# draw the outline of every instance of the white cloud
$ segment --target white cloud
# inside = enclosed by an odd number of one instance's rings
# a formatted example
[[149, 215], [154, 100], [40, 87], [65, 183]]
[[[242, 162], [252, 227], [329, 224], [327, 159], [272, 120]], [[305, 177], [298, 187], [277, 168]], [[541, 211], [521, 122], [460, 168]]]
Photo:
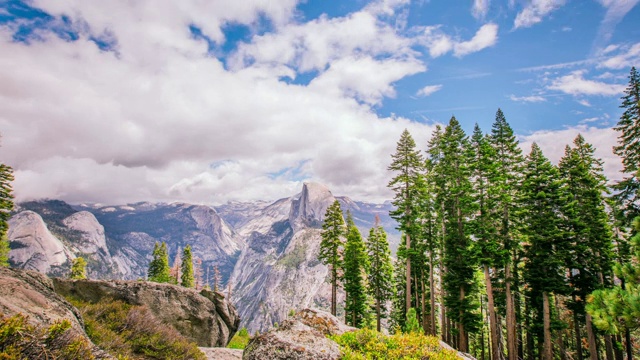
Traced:
[[[395, 93], [392, 83], [407, 75], [426, 70], [424, 64], [411, 54], [410, 42], [364, 12], [337, 19], [320, 19], [307, 25], [292, 23], [291, 1], [274, 4], [265, 0], [232, 4], [228, 10], [215, 1], [208, 7], [194, 9], [190, 4], [114, 1], [99, 10], [83, 1], [38, 3], [54, 14], [66, 14], [88, 25], [77, 41], [68, 42], [43, 31], [42, 40], [26, 44], [13, 41], [10, 29], [0, 27], [0, 128], [2, 132], [1, 161], [14, 167], [16, 178], [14, 186], [18, 200], [43, 197], [58, 198], [74, 202], [120, 203], [139, 200], [214, 203], [235, 199], [274, 199], [296, 193], [305, 179], [326, 183], [334, 193], [375, 201], [389, 199], [387, 167], [396, 142], [404, 128], [408, 128], [419, 143], [426, 143], [433, 128], [401, 118], [379, 118], [370, 106]], [[196, 22], [212, 40], [225, 40], [219, 26], [227, 20], [252, 24], [260, 16], [269, 16], [277, 25], [276, 36], [262, 35], [249, 45], [254, 62], [227, 70], [220, 60], [208, 54], [207, 44], [192, 37], [187, 26]], [[110, 30], [117, 41], [118, 53], [100, 51], [88, 36]], [[321, 73], [308, 85], [286, 84], [280, 76], [294, 77], [302, 69], [317, 69]]]
[[477, 19], [484, 19], [488, 12], [490, 4], [490, 0], [475, 0], [473, 1], [472, 12], [473, 16]]
[[582, 134], [586, 141], [596, 147], [595, 156], [603, 160], [604, 164], [604, 173], [609, 180], [620, 180], [622, 177], [622, 165], [621, 160], [617, 155], [613, 154], [612, 148], [617, 144], [618, 133], [612, 128], [604, 128], [592, 127], [584, 125], [579, 125], [560, 130], [545, 130], [535, 132], [529, 135], [519, 136], [520, 146], [523, 150], [525, 154], [529, 153], [532, 143], [536, 142], [551, 161], [557, 164], [561, 157], [563, 156], [566, 145], [572, 145], [573, 141], [578, 134]]
[[626, 46], [622, 47], [618, 46], [613, 50], [619, 50], [617, 54], [604, 59], [598, 66], [610, 69], [625, 69], [640, 63], [640, 43], [635, 44], [630, 46]]
[[606, 8], [606, 12], [604, 17], [600, 24], [596, 37], [593, 43], [593, 53], [603, 52], [602, 48], [605, 47], [604, 52], [605, 54], [607, 49], [610, 49], [608, 43], [613, 35], [616, 26], [626, 15], [632, 9], [637, 5], [640, 0], [598, 0], [602, 6]]
[[580, 99], [576, 101], [581, 105], [582, 105], [586, 107], [590, 107], [592, 106], [590, 102], [588, 100], [584, 99]]
[[418, 96], [426, 97], [440, 90], [443, 86], [444, 85], [438, 84], [436, 85], [428, 85], [419, 90], [416, 94]]
[[584, 71], [578, 70], [559, 78], [553, 79], [551, 83], [547, 88], [551, 90], [557, 90], [572, 95], [595, 95], [612, 96], [621, 94], [625, 90], [625, 85], [613, 84], [584, 79]]
[[424, 28], [421, 36], [417, 38], [417, 42], [424, 46], [428, 49], [430, 56], [434, 58], [441, 56], [453, 50], [454, 57], [463, 57], [469, 54], [480, 51], [497, 43], [498, 37], [498, 25], [493, 23], [489, 23], [482, 26], [470, 40], [466, 41], [455, 39], [446, 34], [442, 31], [440, 26], [429, 26]]
[[566, 0], [530, 0], [522, 11], [518, 13], [514, 21], [514, 28], [516, 29], [524, 27], [530, 27], [542, 21], [544, 17], [548, 15], [565, 4]]
[[518, 97], [512, 94], [508, 97], [513, 101], [518, 102], [528, 102], [532, 103], [539, 102], [543, 102], [547, 100], [543, 97], [538, 95], [526, 96]]

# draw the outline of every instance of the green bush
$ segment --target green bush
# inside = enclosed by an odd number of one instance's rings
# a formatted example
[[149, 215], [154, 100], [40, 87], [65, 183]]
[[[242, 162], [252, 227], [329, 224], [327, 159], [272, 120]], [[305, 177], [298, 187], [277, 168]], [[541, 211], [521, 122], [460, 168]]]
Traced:
[[50, 359], [71, 360], [94, 359], [91, 349], [91, 344], [85, 337], [72, 330], [70, 320], [64, 319], [56, 322], [47, 328], [31, 325], [26, 316], [19, 314], [9, 317], [0, 314], [0, 359], [4, 360], [33, 359]]
[[433, 360], [457, 360], [459, 355], [454, 351], [446, 350], [441, 347], [437, 338], [416, 333], [400, 333], [388, 336], [371, 329], [362, 329], [354, 332], [349, 332], [339, 336], [331, 336], [330, 338], [338, 343], [341, 348], [344, 360], [381, 360], [386, 359], [393, 360], [397, 359], [414, 360], [428, 359]]
[[248, 343], [250, 339], [250, 337], [247, 329], [243, 327], [235, 334], [227, 346], [227, 348], [238, 349], [244, 349]]
[[189, 341], [174, 329], [163, 324], [155, 317], [146, 306], [133, 306], [120, 301], [104, 300], [95, 304], [81, 302], [71, 299], [72, 303], [82, 312], [86, 327], [86, 331], [90, 339], [98, 346], [119, 359], [197, 359], [206, 359], [203, 353], [198, 349], [197, 345]]

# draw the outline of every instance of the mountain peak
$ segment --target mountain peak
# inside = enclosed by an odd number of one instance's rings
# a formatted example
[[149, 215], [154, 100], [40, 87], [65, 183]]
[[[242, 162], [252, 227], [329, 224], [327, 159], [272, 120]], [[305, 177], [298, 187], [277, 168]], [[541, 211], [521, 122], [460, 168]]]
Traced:
[[336, 199], [328, 188], [321, 184], [313, 182], [305, 182], [299, 197], [293, 200], [289, 216], [289, 221], [293, 229], [296, 230], [303, 226], [319, 227], [324, 219], [326, 210]]

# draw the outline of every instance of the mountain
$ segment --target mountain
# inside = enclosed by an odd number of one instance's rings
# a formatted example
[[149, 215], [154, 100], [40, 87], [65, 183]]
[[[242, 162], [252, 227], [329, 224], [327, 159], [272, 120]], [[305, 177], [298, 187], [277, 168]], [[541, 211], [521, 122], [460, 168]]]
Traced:
[[305, 182], [299, 194], [275, 201], [233, 202], [214, 207], [181, 203], [153, 203], [145, 202], [115, 206], [93, 205], [87, 204], [73, 205], [57, 200], [32, 201], [19, 204], [10, 222], [9, 238], [11, 242], [10, 262], [13, 267], [32, 269], [54, 276], [67, 276], [72, 260], [79, 255], [86, 259], [88, 276], [93, 279], [132, 279], [145, 278], [154, 244], [161, 241], [167, 242], [171, 263], [184, 246], [191, 245], [194, 257], [202, 260], [203, 277], [211, 286], [213, 281], [212, 269], [215, 264], [219, 268], [224, 286], [228, 285], [244, 326], [251, 331], [264, 331], [277, 322], [281, 322], [290, 311], [310, 307], [325, 309], [329, 306], [330, 286], [327, 280], [327, 267], [320, 263], [317, 258], [321, 239], [321, 226], [326, 208], [337, 199], [345, 212], [350, 211], [363, 236], [367, 236], [377, 217], [389, 234], [390, 243], [397, 244], [400, 236], [395, 227], [395, 222], [388, 215], [391, 204], [372, 204], [355, 201], [347, 197], [336, 197], [324, 185]]

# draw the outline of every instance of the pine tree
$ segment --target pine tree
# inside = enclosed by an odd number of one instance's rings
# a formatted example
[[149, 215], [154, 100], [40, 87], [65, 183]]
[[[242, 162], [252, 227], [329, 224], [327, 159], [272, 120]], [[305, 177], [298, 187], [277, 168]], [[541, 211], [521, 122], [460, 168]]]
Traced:
[[340, 204], [337, 200], [327, 208], [324, 219], [322, 235], [322, 240], [320, 246], [319, 259], [326, 265], [330, 266], [331, 285], [332, 289], [331, 302], [331, 314], [335, 316], [337, 307], [337, 291], [339, 276], [343, 261], [343, 239], [346, 233], [346, 229]]
[[396, 209], [389, 214], [397, 221], [399, 225], [398, 229], [404, 233], [405, 244], [404, 249], [398, 249], [398, 256], [406, 256], [406, 277], [405, 300], [406, 312], [411, 308], [411, 258], [410, 254], [412, 249], [411, 240], [417, 231], [417, 219], [419, 215], [419, 191], [424, 160], [419, 150], [416, 150], [416, 144], [406, 128], [396, 146], [396, 153], [392, 155], [392, 163], [387, 169], [398, 173], [390, 182], [388, 185], [395, 193], [393, 204]]
[[184, 287], [191, 288], [195, 288], [195, 282], [193, 264], [193, 259], [192, 255], [191, 246], [187, 245], [184, 249], [182, 254], [181, 275], [181, 280], [180, 285]]
[[9, 266], [8, 260], [10, 248], [7, 236], [8, 230], [8, 221], [11, 215], [11, 212], [14, 207], [11, 182], [14, 180], [12, 168], [4, 164], [0, 164], [0, 266]]
[[516, 223], [518, 211], [518, 204], [516, 200], [519, 196], [520, 181], [522, 170], [523, 157], [516, 138], [501, 109], [497, 109], [489, 141], [495, 152], [496, 169], [489, 181], [496, 197], [495, 202], [495, 210], [499, 217], [497, 233], [499, 241], [498, 254], [503, 255], [494, 257], [494, 265], [497, 269], [504, 268], [503, 279], [505, 290], [505, 311], [507, 327], [507, 354], [509, 360], [514, 360], [518, 357], [517, 348], [517, 319], [516, 302], [518, 287], [514, 280], [518, 277], [519, 261], [519, 244], [516, 240]]
[[194, 286], [196, 290], [201, 290], [204, 286], [204, 278], [203, 263], [202, 259], [198, 258], [196, 258], [194, 262]]
[[80, 257], [78, 257], [73, 260], [71, 269], [70, 278], [73, 279], [86, 279], [86, 266], [87, 264], [84, 258]]
[[369, 265], [364, 242], [359, 231], [355, 225], [351, 213], [348, 211], [347, 222], [347, 231], [345, 248], [344, 253], [344, 269], [343, 282], [347, 300], [345, 309], [347, 324], [359, 328], [363, 326], [365, 317], [367, 310], [367, 294], [365, 286], [366, 277], [366, 270]]
[[148, 280], [151, 281], [161, 283], [167, 283], [171, 282], [171, 278], [169, 272], [170, 271], [169, 267], [168, 252], [167, 247], [165, 242], [160, 243], [159, 245], [156, 241], [152, 255], [153, 258], [149, 265], [148, 274]]
[[495, 181], [498, 176], [498, 167], [496, 149], [492, 147], [489, 138], [483, 135], [478, 125], [476, 123], [471, 140], [474, 157], [472, 163], [472, 176], [474, 189], [473, 193], [477, 214], [471, 225], [476, 238], [475, 246], [479, 263], [482, 269], [487, 295], [487, 306], [489, 319], [492, 360], [499, 360], [501, 357], [498, 349], [500, 349], [498, 333], [497, 316], [495, 308], [494, 294], [491, 276], [489, 269], [504, 265], [505, 252], [497, 235], [502, 213], [497, 211], [498, 197], [498, 185]]
[[170, 276], [172, 280], [171, 281], [172, 284], [180, 284], [181, 278], [182, 259], [181, 255], [182, 251], [181, 251], [180, 247], [178, 247], [176, 252], [176, 256], [175, 256], [173, 265], [170, 269]]
[[640, 209], [638, 203], [638, 192], [640, 189], [640, 182], [638, 179], [638, 174], [640, 163], [640, 76], [634, 67], [632, 66], [629, 77], [629, 83], [622, 98], [622, 103], [620, 106], [624, 111], [614, 129], [621, 133], [618, 137], [618, 146], [614, 146], [614, 153], [622, 158], [623, 166], [623, 172], [628, 175], [621, 181], [613, 187], [619, 192], [616, 196], [617, 201], [623, 205], [623, 209], [626, 217], [629, 221], [640, 214]]
[[[214, 265], [213, 271], [214, 291], [218, 292], [222, 290], [222, 279], [221, 274], [217, 265]], [[229, 288], [229, 295], [230, 293], [230, 286]]]
[[[572, 299], [570, 307], [574, 314], [574, 324], [585, 323], [591, 350], [593, 350], [597, 341], [592, 327], [590, 315], [585, 317], [585, 310], [584, 306], [587, 295], [596, 289], [611, 285], [610, 271], [612, 264], [612, 235], [603, 195], [606, 191], [606, 179], [602, 173], [602, 161], [594, 157], [595, 148], [586, 142], [582, 136], [578, 135], [573, 142], [574, 148], [567, 146], [565, 153], [559, 164], [560, 173], [564, 181], [563, 192], [567, 200], [563, 206], [565, 237], [570, 243], [570, 251], [565, 252], [568, 256], [566, 262], [571, 281]], [[575, 327], [577, 345], [580, 337], [579, 327]], [[606, 337], [606, 345], [611, 348], [610, 337]], [[597, 358], [594, 351], [590, 351], [592, 359]], [[582, 349], [578, 348], [578, 353], [582, 354]]]
[[550, 163], [535, 142], [526, 160], [522, 188], [523, 193], [522, 204], [524, 215], [524, 227], [522, 231], [528, 241], [525, 247], [525, 278], [529, 289], [528, 293], [532, 308], [536, 310], [539, 321], [542, 320], [543, 326], [542, 331], [543, 351], [540, 357], [544, 360], [553, 360], [553, 353], [551, 326], [551, 307], [550, 298], [555, 294], [563, 294], [567, 292], [564, 269], [565, 250], [567, 245], [564, 241], [564, 235], [560, 228], [561, 219], [559, 215], [562, 204], [560, 197], [560, 183], [557, 168]]
[[472, 157], [469, 141], [467, 137], [456, 118], [452, 117], [442, 136], [442, 145], [443, 157], [439, 167], [445, 182], [444, 211], [446, 232], [444, 247], [444, 264], [446, 271], [443, 281], [446, 289], [445, 301], [449, 317], [455, 322], [458, 339], [457, 344], [458, 349], [464, 352], [468, 351], [469, 332], [475, 332], [478, 328], [480, 320], [475, 308], [474, 297], [477, 290], [474, 279], [475, 260], [469, 235], [468, 219], [474, 211], [472, 193], [470, 161]]
[[393, 293], [393, 267], [386, 233], [382, 227], [378, 225], [378, 218], [376, 215], [376, 223], [370, 231], [366, 244], [366, 254], [369, 258], [368, 281], [370, 294], [373, 298], [375, 303], [376, 323], [377, 331], [381, 331], [381, 319], [386, 317], [387, 309], [387, 301], [391, 300]]

